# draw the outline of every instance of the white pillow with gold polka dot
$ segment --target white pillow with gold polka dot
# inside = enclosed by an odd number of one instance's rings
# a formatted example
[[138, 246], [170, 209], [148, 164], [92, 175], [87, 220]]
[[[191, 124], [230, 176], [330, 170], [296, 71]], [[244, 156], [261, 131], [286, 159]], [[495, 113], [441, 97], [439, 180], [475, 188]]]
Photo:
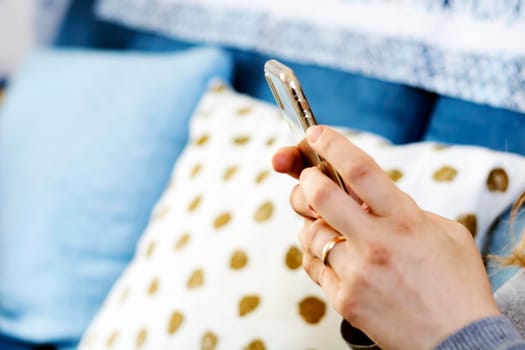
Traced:
[[485, 251], [491, 226], [500, 214], [510, 206], [520, 193], [525, 190], [525, 157], [514, 154], [499, 152], [476, 146], [456, 146], [425, 142], [415, 143], [406, 145], [370, 144], [371, 134], [363, 134], [350, 137], [353, 143], [366, 150], [397, 184], [403, 190], [412, 196], [421, 208], [463, 223], [473, 235], [480, 251]]
[[346, 347], [339, 334], [340, 317], [327, 306], [321, 289], [311, 282], [301, 268], [302, 256], [297, 243], [296, 234], [303, 223], [288, 206], [288, 194], [295, 181], [271, 171], [271, 156], [278, 146], [291, 142], [290, 131], [274, 107], [234, 93], [223, 85], [216, 85], [202, 100], [191, 122], [190, 141], [174, 168], [172, 180], [153, 212], [150, 223], [137, 248], [136, 256], [114, 287], [83, 339], [80, 349], [260, 349], [334, 349]]
[[[312, 283], [301, 268], [301, 254], [295, 237], [303, 222], [289, 207], [288, 195], [296, 181], [271, 171], [271, 158], [277, 147], [294, 143], [290, 131], [274, 106], [235, 93], [221, 84], [213, 86], [202, 99], [190, 125], [190, 141], [174, 168], [171, 182], [156, 207], [133, 260], [115, 285], [82, 340], [81, 349], [292, 349], [342, 349], [347, 348], [339, 334], [340, 317], [327, 304], [320, 288]], [[443, 147], [429, 143], [393, 147], [381, 138], [370, 134], [345, 131], [354, 142], [372, 154], [385, 171], [424, 208], [453, 219], [461, 219], [474, 232], [485, 232], [492, 221], [524, 186], [525, 163], [524, 158], [473, 147]]]

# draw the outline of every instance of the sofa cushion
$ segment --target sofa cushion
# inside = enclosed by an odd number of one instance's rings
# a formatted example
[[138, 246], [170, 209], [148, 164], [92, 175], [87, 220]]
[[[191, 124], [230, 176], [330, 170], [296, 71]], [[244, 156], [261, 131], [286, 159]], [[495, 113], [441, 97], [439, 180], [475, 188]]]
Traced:
[[439, 97], [431, 114], [429, 125], [424, 135], [424, 140], [460, 144], [478, 145], [505, 152], [511, 152], [525, 155], [525, 113], [514, 112], [504, 109], [492, 108], [488, 106], [474, 104], [469, 102], [448, 97]]
[[77, 340], [112, 285], [132, 256], [137, 241], [144, 229], [151, 209], [165, 186], [175, 160], [186, 142], [188, 120], [209, 79], [215, 75], [229, 80], [231, 65], [229, 57], [221, 51], [203, 48], [175, 54], [150, 54], [63, 50], [38, 51], [29, 57], [11, 83], [0, 118], [0, 332], [10, 337], [36, 342]]
[[288, 208], [287, 195], [294, 181], [271, 171], [271, 156], [278, 146], [291, 142], [288, 128], [274, 107], [237, 94], [218, 83], [203, 99], [191, 122], [190, 141], [174, 169], [170, 183], [154, 211], [149, 225], [137, 248], [135, 258], [116, 284], [80, 345], [80, 349], [171, 349], [335, 349], [346, 347], [338, 335], [340, 317], [327, 306], [321, 290], [308, 279], [301, 268], [301, 253], [294, 235], [302, 221]]
[[[294, 142], [287, 125], [274, 106], [234, 92], [220, 84], [213, 86], [201, 101], [191, 121], [190, 141], [175, 165], [170, 183], [156, 206], [144, 235], [139, 243], [133, 260], [115, 285], [83, 339], [80, 349], [170, 349], [336, 349], [345, 347], [338, 333], [340, 318], [328, 305], [320, 289], [308, 278], [301, 268], [302, 254], [294, 236], [303, 223], [288, 205], [288, 196], [296, 181], [271, 171], [271, 157], [277, 148]], [[396, 147], [377, 135], [342, 129], [351, 141], [370, 153], [400, 187], [411, 195], [423, 208], [464, 223], [471, 231], [480, 246], [484, 244], [489, 225], [525, 186], [525, 158], [474, 147], [446, 146], [429, 142]]]

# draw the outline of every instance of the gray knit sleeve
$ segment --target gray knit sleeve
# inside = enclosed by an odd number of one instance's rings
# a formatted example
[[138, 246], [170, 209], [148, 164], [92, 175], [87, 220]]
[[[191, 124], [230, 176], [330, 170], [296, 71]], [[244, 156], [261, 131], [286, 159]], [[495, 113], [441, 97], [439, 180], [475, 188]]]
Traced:
[[525, 350], [525, 341], [513, 325], [509, 319], [503, 316], [482, 319], [467, 326], [449, 337], [436, 347], [436, 350]]

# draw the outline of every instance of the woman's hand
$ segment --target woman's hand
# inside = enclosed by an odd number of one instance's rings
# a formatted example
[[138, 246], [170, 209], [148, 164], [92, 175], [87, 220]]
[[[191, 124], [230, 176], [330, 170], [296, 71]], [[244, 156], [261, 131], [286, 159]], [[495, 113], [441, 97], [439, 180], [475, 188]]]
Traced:
[[[304, 268], [311, 278], [322, 287], [333, 307], [347, 320], [364, 331], [381, 347], [395, 349], [431, 349], [449, 335], [470, 323], [485, 317], [499, 315], [480, 255], [469, 232], [460, 224], [420, 209], [408, 195], [400, 190], [370, 157], [352, 144], [342, 135], [327, 127], [320, 126], [309, 128], [307, 139], [313, 149], [337, 169], [347, 185], [367, 206], [366, 210], [315, 167], [306, 168], [297, 147], [281, 149], [273, 158], [274, 170], [299, 178], [299, 183], [292, 192], [290, 199], [293, 209], [305, 218], [305, 225], [298, 237], [304, 253]], [[347, 241], [338, 243], [329, 253], [327, 266], [321, 262], [323, 247], [338, 235], [343, 235]]]

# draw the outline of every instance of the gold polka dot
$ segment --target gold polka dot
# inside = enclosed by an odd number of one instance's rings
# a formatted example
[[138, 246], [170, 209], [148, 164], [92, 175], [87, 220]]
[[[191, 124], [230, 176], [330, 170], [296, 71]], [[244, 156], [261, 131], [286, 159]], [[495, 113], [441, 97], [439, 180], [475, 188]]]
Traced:
[[[93, 347], [97, 340], [97, 336], [95, 333], [91, 332], [85, 336], [82, 341], [80, 347], [83, 348], [89, 348]], [[106, 347], [111, 347], [111, 345], [106, 344]]]
[[137, 335], [136, 342], [136, 348], [138, 349], [142, 347], [146, 341], [147, 339], [147, 330], [144, 328], [142, 328]]
[[259, 339], [256, 339], [251, 342], [246, 346], [242, 349], [245, 350], [266, 350], [266, 347], [263, 341]]
[[486, 183], [487, 189], [492, 192], [506, 192], [508, 188], [509, 182], [509, 178], [506, 171], [502, 168], [493, 168], [490, 172], [487, 178]]
[[437, 151], [442, 151], [447, 149], [451, 146], [444, 144], [438, 144], [434, 145], [434, 150]]
[[456, 177], [458, 173], [459, 172], [455, 169], [451, 167], [447, 166], [444, 166], [434, 172], [433, 177], [434, 180], [438, 182], [449, 182], [453, 181]]
[[187, 286], [189, 289], [193, 289], [198, 288], [204, 285], [204, 273], [201, 269], [197, 269], [192, 273], [187, 282]]
[[233, 143], [237, 145], [243, 145], [247, 144], [250, 140], [251, 139], [250, 136], [242, 135], [244, 136], [238, 136], [233, 139]]
[[184, 233], [177, 241], [175, 244], [175, 249], [178, 250], [182, 250], [189, 242], [191, 237], [189, 233]]
[[191, 212], [195, 211], [199, 206], [201, 202], [202, 198], [202, 196], [201, 195], [197, 195], [190, 203], [188, 206], [188, 211]]
[[109, 348], [113, 347], [117, 341], [119, 337], [120, 333], [120, 332], [116, 330], [112, 332], [106, 341], [106, 346]]
[[203, 336], [201, 340], [201, 350], [212, 350], [216, 349], [219, 339], [217, 335], [210, 331], [207, 331]]
[[197, 117], [203, 119], [207, 118], [212, 115], [212, 112], [208, 110], [201, 110], [197, 111]]
[[301, 267], [302, 265], [303, 254], [299, 248], [295, 246], [293, 246], [288, 249], [286, 256], [285, 262], [287, 267], [292, 270], [295, 270]]
[[238, 167], [236, 166], [231, 166], [226, 169], [225, 170], [223, 176], [223, 180], [226, 181], [230, 180], [236, 174], [238, 170]]
[[129, 287], [126, 287], [121, 293], [120, 298], [119, 296], [119, 301], [121, 304], [125, 302], [127, 299], [130, 293], [130, 291]]
[[156, 278], [154, 278], [150, 283], [148, 287], [147, 292], [150, 295], [154, 295], [158, 291], [159, 283], [158, 279]]
[[311, 296], [302, 300], [299, 304], [299, 313], [302, 318], [306, 322], [310, 324], [315, 324], [319, 323], [324, 316], [326, 311], [326, 305], [323, 301], [316, 297]]
[[347, 138], [352, 138], [357, 136], [361, 134], [362, 133], [356, 130], [346, 130], [345, 129], [344, 134]]
[[274, 145], [276, 141], [276, 138], [274, 137], [270, 137], [272, 138], [267, 139], [266, 144], [266, 146], [270, 147]]
[[237, 110], [237, 115], [242, 116], [244, 116], [251, 113], [252, 112], [252, 108], [249, 106], [245, 106], [240, 108]]
[[244, 316], [252, 312], [259, 306], [260, 302], [260, 297], [256, 295], [247, 295], [249, 296], [244, 296], [241, 300], [239, 304], [239, 316]]
[[248, 261], [248, 257], [246, 253], [244, 251], [240, 250], [235, 250], [230, 259], [230, 268], [234, 270], [238, 270], [243, 268], [247, 265]]
[[469, 230], [473, 237], [476, 237], [477, 231], [477, 218], [475, 214], [467, 214], [459, 216], [456, 220], [462, 224]]
[[192, 169], [190, 174], [192, 178], [194, 178], [199, 174], [202, 169], [202, 164], [195, 164]]
[[391, 169], [386, 171], [387, 175], [392, 179], [392, 181], [396, 182], [402, 178], [403, 177], [403, 173], [400, 170], [396, 169]]
[[150, 241], [148, 245], [145, 252], [145, 256], [146, 258], [150, 258], [153, 254], [155, 250], [156, 246], [156, 245], [155, 241]]
[[258, 184], [262, 183], [270, 174], [270, 171], [268, 170], [264, 170], [260, 172], [259, 172], [256, 177], [255, 182]]
[[153, 215], [153, 220], [155, 221], [160, 220], [166, 216], [169, 212], [169, 208], [167, 205], [163, 205], [155, 209], [155, 211]]
[[230, 213], [226, 212], [217, 216], [214, 221], [213, 226], [216, 229], [220, 229], [227, 225], [231, 220], [232, 219], [232, 215]]
[[209, 141], [210, 137], [210, 136], [206, 134], [201, 136], [195, 140], [195, 144], [198, 146], [202, 146], [204, 145]]
[[263, 222], [269, 220], [273, 215], [274, 210], [274, 206], [271, 201], [267, 201], [262, 204], [256, 211], [254, 217], [255, 221], [259, 222]]
[[178, 331], [184, 321], [184, 316], [181, 312], [176, 311], [174, 312], [173, 312], [170, 318], [168, 325], [168, 335], [172, 335]]
[[216, 93], [221, 93], [227, 90], [227, 86], [221, 83], [216, 83], [218, 84], [213, 84], [210, 89], [211, 92]]

